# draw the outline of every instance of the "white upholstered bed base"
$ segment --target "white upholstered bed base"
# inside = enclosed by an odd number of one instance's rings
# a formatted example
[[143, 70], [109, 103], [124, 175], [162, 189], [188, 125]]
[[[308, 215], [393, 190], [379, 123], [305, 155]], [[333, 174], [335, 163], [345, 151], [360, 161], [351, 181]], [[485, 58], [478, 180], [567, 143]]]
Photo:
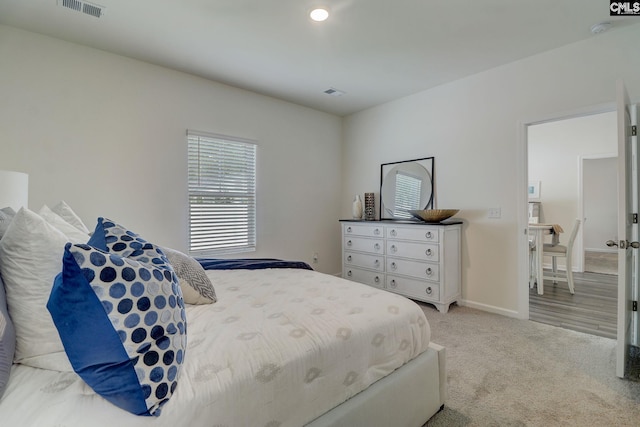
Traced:
[[356, 427], [421, 426], [443, 407], [446, 396], [446, 378], [445, 347], [430, 342], [428, 350], [387, 376], [381, 379], [350, 399], [329, 411], [307, 425], [307, 427]]

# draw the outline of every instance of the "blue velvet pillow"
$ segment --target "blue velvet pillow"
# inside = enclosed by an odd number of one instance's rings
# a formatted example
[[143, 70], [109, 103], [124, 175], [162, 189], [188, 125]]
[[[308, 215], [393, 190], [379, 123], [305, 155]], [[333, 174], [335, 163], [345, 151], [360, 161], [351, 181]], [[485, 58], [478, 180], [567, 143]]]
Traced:
[[175, 274], [170, 266], [159, 266], [101, 250], [88, 245], [68, 243], [65, 248], [62, 273], [57, 276], [47, 305], [74, 370], [99, 394], [117, 406], [137, 415], [160, 415], [161, 409], [174, 392], [184, 358], [186, 346], [186, 319], [182, 297]]

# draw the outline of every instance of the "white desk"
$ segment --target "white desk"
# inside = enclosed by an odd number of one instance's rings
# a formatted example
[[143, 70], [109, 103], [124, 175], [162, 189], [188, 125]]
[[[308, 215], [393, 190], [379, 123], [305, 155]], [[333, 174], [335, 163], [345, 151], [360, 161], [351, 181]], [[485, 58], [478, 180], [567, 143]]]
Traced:
[[556, 224], [528, 224], [529, 234], [534, 238], [535, 246], [529, 250], [531, 259], [530, 266], [530, 274], [529, 283], [531, 289], [537, 282], [537, 291], [539, 295], [543, 294], [543, 240], [545, 235], [553, 235], [553, 240], [552, 244], [558, 244], [558, 233], [562, 232], [562, 228]]

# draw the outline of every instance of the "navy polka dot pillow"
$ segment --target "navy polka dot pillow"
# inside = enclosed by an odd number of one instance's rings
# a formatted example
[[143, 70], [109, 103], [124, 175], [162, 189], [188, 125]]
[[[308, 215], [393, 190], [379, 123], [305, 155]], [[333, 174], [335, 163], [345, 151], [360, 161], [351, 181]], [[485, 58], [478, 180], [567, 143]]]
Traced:
[[73, 245], [68, 243], [65, 248], [62, 273], [56, 277], [47, 307], [51, 314], [74, 370], [99, 394], [117, 406], [137, 415], [160, 415], [161, 409], [175, 391], [186, 348], [186, 319], [182, 297], [175, 275], [171, 267], [157, 265], [153, 261], [149, 263], [101, 250], [88, 245]]
[[170, 269], [171, 267], [169, 262], [165, 255], [159, 247], [145, 240], [137, 234], [127, 229], [121, 225], [111, 220], [100, 217], [94, 232], [88, 242], [91, 246], [141, 262], [150, 263], [164, 269]]

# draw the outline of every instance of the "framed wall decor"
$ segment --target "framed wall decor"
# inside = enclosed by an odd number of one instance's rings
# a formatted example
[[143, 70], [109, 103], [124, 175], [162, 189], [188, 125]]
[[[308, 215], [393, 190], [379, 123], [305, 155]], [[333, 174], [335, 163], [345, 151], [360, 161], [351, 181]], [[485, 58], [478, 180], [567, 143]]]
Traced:
[[399, 220], [412, 219], [413, 217], [409, 211], [423, 209], [433, 209], [434, 205], [434, 157], [381, 164], [380, 212], [380, 219], [395, 219]]
[[531, 201], [536, 201], [540, 200], [540, 190], [541, 182], [539, 181], [532, 181], [534, 182], [529, 182], [528, 187], [528, 199]]

